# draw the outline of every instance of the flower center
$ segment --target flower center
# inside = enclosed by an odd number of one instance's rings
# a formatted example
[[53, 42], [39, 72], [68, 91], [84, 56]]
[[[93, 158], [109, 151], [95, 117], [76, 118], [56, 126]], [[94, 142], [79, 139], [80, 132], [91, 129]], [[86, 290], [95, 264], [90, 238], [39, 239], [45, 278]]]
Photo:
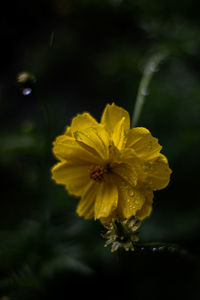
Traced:
[[92, 165], [90, 168], [89, 172], [90, 174], [90, 178], [98, 182], [102, 182], [104, 180], [104, 176], [107, 172], [108, 174], [108, 169], [106, 167], [99, 165]]

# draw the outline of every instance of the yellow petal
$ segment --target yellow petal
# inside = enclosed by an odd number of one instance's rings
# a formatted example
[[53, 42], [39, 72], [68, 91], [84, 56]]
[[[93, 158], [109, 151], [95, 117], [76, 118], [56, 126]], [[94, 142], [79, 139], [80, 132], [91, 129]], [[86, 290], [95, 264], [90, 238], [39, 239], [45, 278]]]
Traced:
[[107, 176], [106, 181], [99, 184], [98, 184], [97, 188], [97, 192], [95, 204], [94, 213], [94, 218], [96, 219], [105, 218], [109, 216], [114, 210], [117, 206], [118, 200], [118, 191], [117, 187], [113, 182], [110, 176]]
[[136, 216], [138, 219], [142, 221], [143, 220], [151, 214], [152, 209], [153, 197], [154, 197], [153, 192], [152, 190], [143, 190], [143, 193], [145, 197], [145, 199], [144, 203], [142, 207], [138, 212], [137, 210]]
[[124, 148], [126, 141], [125, 123], [125, 118], [123, 117], [116, 125], [112, 135], [112, 139], [114, 143], [114, 144], [120, 151], [123, 147]]
[[107, 226], [114, 220], [112, 219], [117, 219], [119, 217], [117, 213], [117, 209], [115, 209], [109, 216], [104, 218], [105, 217], [100, 218], [100, 223], [101, 221], [102, 225], [106, 227]]
[[72, 137], [64, 135], [57, 137], [57, 138], [53, 144], [53, 152], [56, 157], [61, 160], [66, 160], [69, 162], [80, 164], [85, 164], [92, 163], [94, 164], [100, 162], [100, 160], [96, 152], [91, 148], [87, 147], [83, 144], [78, 143], [73, 137]]
[[66, 135], [70, 137], [72, 137], [72, 133], [71, 128], [70, 126], [67, 126], [65, 131], [64, 134], [65, 135]]
[[168, 184], [170, 180], [170, 175], [172, 172], [170, 168], [169, 167], [167, 158], [164, 155], [160, 154], [157, 157], [152, 160], [147, 162], [145, 165], [144, 171], [145, 173], [145, 180], [146, 184], [154, 190], [157, 190], [165, 188]]
[[[141, 189], [141, 188], [137, 191], [138, 195], [140, 192], [140, 197], [144, 198], [142, 199], [143, 203], [142, 207], [138, 210], [135, 209], [133, 210], [129, 208], [127, 208], [127, 204], [126, 202], [126, 207], [123, 207], [124, 203], [119, 203], [117, 209], [113, 211], [111, 215], [106, 218], [101, 218], [100, 220], [104, 226], [106, 226], [111, 223], [113, 218], [115, 219], [116, 218], [122, 221], [125, 219], [132, 217], [130, 216], [134, 216], [138, 219], [142, 221], [143, 220], [151, 214], [152, 210], [153, 196], [154, 198], [153, 191], [149, 189]], [[121, 201], [121, 198], [119, 198], [119, 201]]]
[[88, 113], [86, 112], [82, 114], [79, 114], [75, 117], [72, 119], [71, 126], [67, 126], [65, 131], [64, 134], [72, 137], [74, 132], [79, 130], [83, 130], [87, 128], [97, 126], [98, 124], [98, 122]]
[[74, 138], [75, 136], [76, 141], [80, 142], [87, 146], [91, 148], [98, 154], [101, 159], [106, 160], [108, 159], [109, 155], [109, 138], [107, 133], [102, 126], [98, 125], [100, 126], [92, 127], [88, 128], [82, 131], [78, 131], [74, 133]]
[[121, 218], [124, 219], [128, 219], [133, 216], [135, 216], [137, 211], [141, 209], [145, 201], [145, 198], [143, 193], [139, 190], [135, 188], [134, 188], [125, 182], [124, 181], [120, 181], [118, 187], [119, 191], [118, 212]]
[[78, 131], [86, 129], [90, 127], [94, 127], [98, 125], [98, 122], [88, 113], [86, 112], [82, 114], [79, 114], [75, 117], [72, 119], [71, 126], [71, 130], [73, 134], [76, 131]]
[[113, 141], [111, 139], [109, 146], [109, 163], [111, 167], [117, 163], [121, 163], [122, 161], [121, 155], [121, 151], [115, 146]]
[[89, 166], [85, 165], [70, 165], [69, 163], [65, 162], [60, 162], [53, 167], [51, 171], [52, 171], [52, 177], [56, 182], [56, 183], [65, 185], [69, 193], [74, 195], [77, 196], [81, 196], [85, 190], [89, 182], [91, 181], [89, 175]]
[[109, 133], [112, 134], [115, 129], [115, 126], [120, 122], [123, 117], [124, 119], [124, 127], [127, 132], [130, 127], [130, 117], [128, 112], [124, 109], [112, 103], [112, 105], [108, 104], [107, 105], [105, 108], [101, 118], [101, 122]]
[[137, 180], [141, 180], [143, 177], [143, 164], [144, 164], [142, 160], [138, 158], [138, 157], [134, 149], [130, 148], [125, 148], [125, 149], [121, 151], [121, 161], [127, 165], [128, 169], [128, 176], [126, 176], [131, 178], [131, 173], [132, 171], [134, 174], [132, 176], [137, 177]]
[[112, 172], [116, 174], [122, 179], [132, 186], [135, 186], [137, 182], [137, 174], [135, 168], [134, 170], [134, 165], [132, 166], [128, 164], [124, 163], [123, 163], [115, 165], [112, 169]]
[[153, 137], [149, 131], [145, 128], [141, 127], [130, 129], [127, 135], [127, 140], [126, 147], [130, 147], [135, 150], [136, 154], [141, 158], [144, 160], [150, 160], [156, 157], [162, 148], [159, 144], [157, 139]]
[[79, 202], [78, 206], [76, 211], [79, 216], [82, 216], [86, 218], [86, 219], [90, 219], [94, 217], [94, 205], [96, 197], [96, 191], [97, 191], [96, 187], [96, 183], [90, 182], [89, 186], [87, 187], [86, 191]]

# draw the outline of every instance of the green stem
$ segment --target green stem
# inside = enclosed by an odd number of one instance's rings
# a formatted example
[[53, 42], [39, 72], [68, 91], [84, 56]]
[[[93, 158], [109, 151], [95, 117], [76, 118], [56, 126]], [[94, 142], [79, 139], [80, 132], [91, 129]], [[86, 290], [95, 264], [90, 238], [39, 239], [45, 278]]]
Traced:
[[153, 75], [153, 73], [155, 73], [160, 63], [167, 55], [166, 51], [152, 56], [147, 63], [144, 69], [143, 75], [141, 80], [139, 86], [136, 99], [135, 105], [132, 117], [132, 127], [135, 127], [138, 122], [141, 112], [144, 101], [145, 96], [147, 96], [147, 91], [148, 87]]

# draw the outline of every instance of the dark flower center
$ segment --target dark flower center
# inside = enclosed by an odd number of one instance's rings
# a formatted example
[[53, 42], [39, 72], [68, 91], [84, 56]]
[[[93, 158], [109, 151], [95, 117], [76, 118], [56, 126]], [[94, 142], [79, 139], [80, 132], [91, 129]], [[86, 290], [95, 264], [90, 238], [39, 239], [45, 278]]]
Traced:
[[98, 182], [100, 182], [104, 181], [104, 177], [107, 172], [108, 174], [108, 170], [105, 166], [97, 165], [92, 165], [89, 170], [90, 178]]

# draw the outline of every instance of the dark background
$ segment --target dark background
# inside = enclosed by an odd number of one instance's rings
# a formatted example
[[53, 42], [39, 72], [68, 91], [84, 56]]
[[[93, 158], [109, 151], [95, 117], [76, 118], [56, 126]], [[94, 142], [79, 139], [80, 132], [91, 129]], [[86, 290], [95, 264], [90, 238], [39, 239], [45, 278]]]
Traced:
[[[197, 1], [98, 0], [76, 0], [26, 1], [22, 0], [3, 4], [0, 14], [1, 53], [0, 74], [0, 123], [1, 129], [0, 142], [1, 192], [0, 217], [0, 298], [6, 300], [15, 300], [55, 299], [73, 297], [102, 298], [165, 299], [174, 298], [199, 299], [199, 286], [200, 264], [199, 255], [200, 205], [199, 196], [200, 142], [199, 138], [200, 118], [200, 25]], [[50, 178], [50, 169], [56, 162], [51, 151], [53, 139], [64, 131], [65, 127], [77, 113], [88, 111], [99, 120], [105, 105], [114, 102], [128, 110], [132, 114], [138, 87], [141, 79], [144, 66], [150, 56], [166, 49], [169, 54], [152, 79], [138, 126], [147, 127], [163, 146], [163, 153], [168, 157], [170, 166], [173, 171], [170, 184], [165, 190], [156, 192], [152, 215], [142, 225], [140, 235], [141, 242], [162, 242], [177, 243], [188, 251], [148, 249], [127, 253], [121, 252], [111, 254], [109, 248], [103, 248], [105, 240], [100, 236], [104, 229], [98, 222], [82, 220], [74, 213], [78, 200], [68, 196], [64, 188], [55, 184]], [[17, 83], [17, 77], [21, 72], [28, 72], [34, 78], [25, 84]], [[31, 88], [31, 95], [24, 95], [24, 88]]]

